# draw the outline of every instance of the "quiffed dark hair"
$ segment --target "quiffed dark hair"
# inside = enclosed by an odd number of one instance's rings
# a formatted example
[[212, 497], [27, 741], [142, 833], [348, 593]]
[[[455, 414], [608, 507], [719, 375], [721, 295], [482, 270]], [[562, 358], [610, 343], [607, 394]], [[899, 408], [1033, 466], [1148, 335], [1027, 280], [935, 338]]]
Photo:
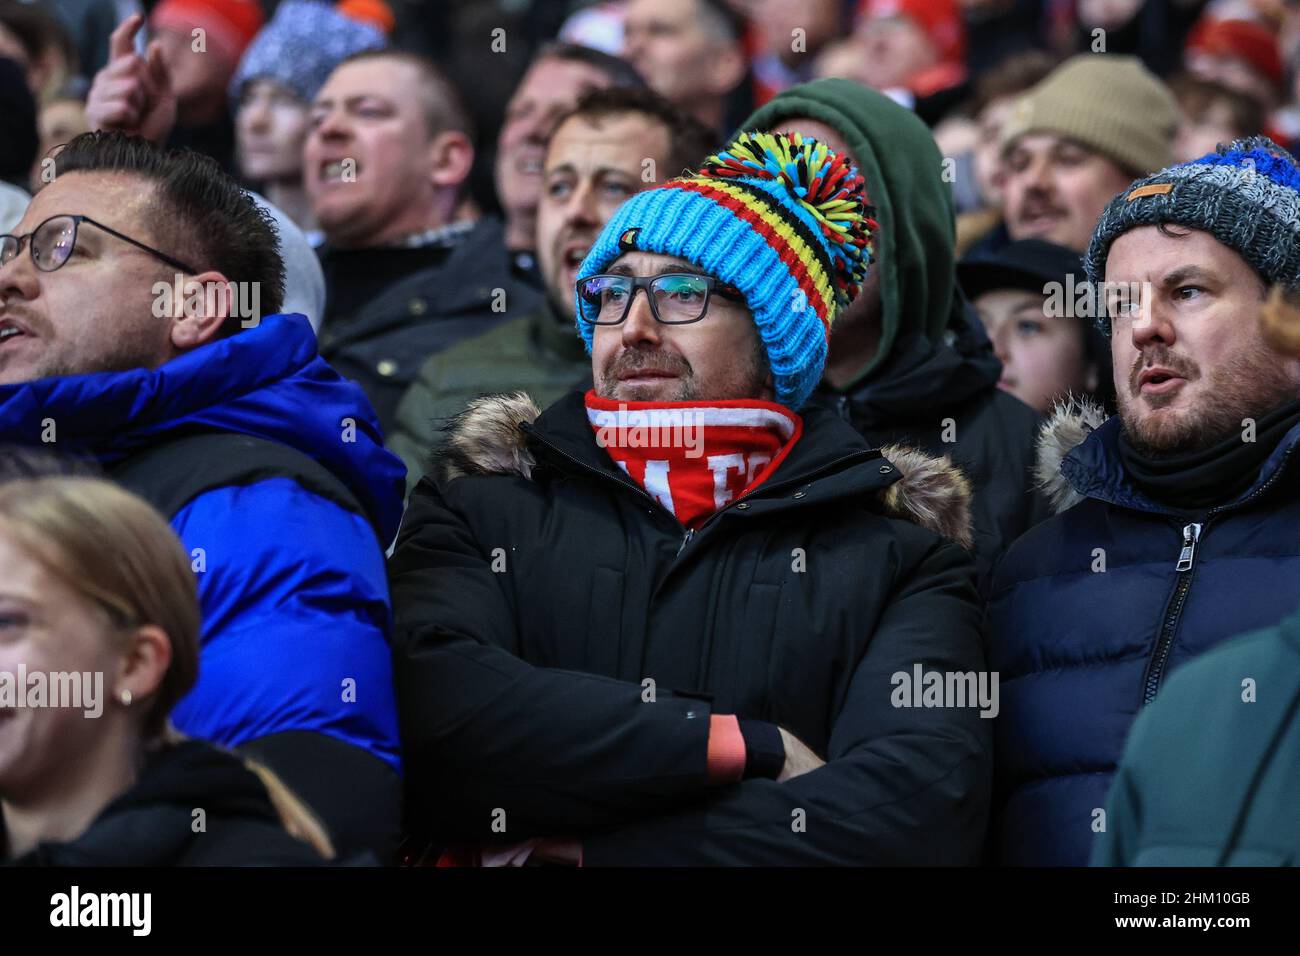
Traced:
[[[187, 149], [164, 150], [142, 138], [117, 132], [95, 131], [76, 136], [54, 156], [56, 178], [72, 172], [108, 172], [134, 175], [154, 185], [157, 200], [148, 205], [147, 222], [157, 247], [200, 270], [217, 270], [231, 283], [256, 283], [262, 314], [279, 313], [284, 298], [285, 274], [277, 229], [271, 215], [209, 157]], [[233, 315], [220, 330], [223, 337], [237, 333], [243, 326], [242, 318]]]
[[567, 120], [577, 117], [593, 121], [628, 113], [639, 113], [656, 121], [665, 127], [669, 135], [669, 151], [662, 180], [678, 177], [688, 170], [697, 169], [719, 144], [715, 133], [699, 120], [675, 107], [665, 98], [646, 87], [625, 87], [613, 86], [589, 91], [581, 97], [575, 107], [557, 121], [552, 129], [558, 129]]

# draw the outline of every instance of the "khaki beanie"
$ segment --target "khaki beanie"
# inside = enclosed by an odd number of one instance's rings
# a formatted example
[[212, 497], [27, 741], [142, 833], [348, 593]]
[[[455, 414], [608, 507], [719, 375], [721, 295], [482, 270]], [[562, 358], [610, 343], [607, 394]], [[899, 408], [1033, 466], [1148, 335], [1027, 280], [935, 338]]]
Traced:
[[1172, 161], [1172, 143], [1179, 120], [1179, 110], [1170, 90], [1135, 57], [1104, 54], [1079, 54], [1065, 62], [1018, 100], [1002, 132], [1002, 146], [1004, 153], [1022, 135], [1038, 132], [1067, 136], [1113, 160], [1131, 174], [1142, 175], [1167, 167]]

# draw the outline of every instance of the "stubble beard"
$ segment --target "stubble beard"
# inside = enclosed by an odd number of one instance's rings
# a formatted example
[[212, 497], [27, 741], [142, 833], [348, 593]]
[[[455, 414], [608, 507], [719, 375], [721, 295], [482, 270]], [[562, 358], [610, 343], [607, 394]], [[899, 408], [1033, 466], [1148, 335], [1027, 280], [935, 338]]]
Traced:
[[[1170, 458], [1205, 450], [1243, 433], [1245, 419], [1255, 420], [1282, 404], [1300, 397], [1300, 387], [1284, 372], [1275, 353], [1262, 346], [1250, 353], [1237, 355], [1210, 371], [1206, 387], [1193, 405], [1174, 415], [1163, 415], [1153, 422], [1149, 413], [1170, 406], [1181, 393], [1144, 397], [1136, 392], [1136, 378], [1145, 365], [1165, 365], [1186, 376], [1190, 383], [1203, 376], [1200, 367], [1184, 358], [1138, 363], [1131, 374], [1128, 390], [1120, 390], [1118, 396], [1119, 414], [1128, 440], [1139, 452], [1154, 458]], [[1144, 406], [1148, 415], [1139, 417], [1134, 410]]]
[[[747, 363], [734, 379], [730, 377], [712, 389], [699, 380], [686, 358], [657, 350], [628, 349], [615, 354], [605, 365], [595, 383], [596, 394], [603, 399], [622, 401], [692, 402], [765, 398], [767, 371], [766, 353], [760, 340], [756, 349], [747, 356]], [[620, 381], [619, 375], [625, 372], [647, 369], [677, 373], [676, 388], [670, 396], [655, 396], [653, 386], [627, 387]]]

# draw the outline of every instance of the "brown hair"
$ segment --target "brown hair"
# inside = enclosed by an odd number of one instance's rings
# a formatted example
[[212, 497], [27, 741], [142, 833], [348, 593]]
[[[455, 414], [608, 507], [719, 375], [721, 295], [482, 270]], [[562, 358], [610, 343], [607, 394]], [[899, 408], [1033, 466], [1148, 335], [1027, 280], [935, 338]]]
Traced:
[[163, 630], [170, 638], [172, 659], [160, 685], [149, 702], [144, 729], [149, 741], [163, 735], [171, 708], [190, 690], [197, 678], [201, 620], [195, 579], [186, 553], [168, 523], [143, 500], [109, 482], [93, 478], [56, 476], [0, 482], [0, 529], [21, 549], [67, 586], [94, 604], [108, 625], [121, 632], [150, 624]]
[[668, 154], [665, 160], [666, 179], [680, 176], [688, 169], [697, 169], [719, 144], [716, 135], [697, 119], [679, 110], [663, 97], [647, 88], [613, 86], [591, 90], [581, 97], [573, 109], [561, 117], [551, 129], [558, 130], [563, 123], [575, 117], [587, 120], [595, 125], [597, 121], [630, 113], [640, 114], [662, 125], [668, 134]]
[[997, 100], [1025, 93], [1049, 75], [1060, 62], [1041, 50], [1028, 50], [1007, 56], [980, 76], [975, 82], [975, 90], [970, 104], [969, 115], [975, 119], [991, 103]]
[[1215, 105], [1222, 105], [1227, 108], [1232, 126], [1238, 138], [1263, 133], [1265, 118], [1264, 112], [1253, 98], [1215, 82], [1184, 73], [1173, 78], [1169, 83], [1170, 89], [1184, 114], [1194, 122], [1201, 122]]

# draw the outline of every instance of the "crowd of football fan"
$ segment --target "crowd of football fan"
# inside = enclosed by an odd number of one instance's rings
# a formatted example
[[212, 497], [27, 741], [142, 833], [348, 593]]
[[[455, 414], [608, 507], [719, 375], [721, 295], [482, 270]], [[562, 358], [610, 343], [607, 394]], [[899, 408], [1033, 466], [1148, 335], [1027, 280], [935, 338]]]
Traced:
[[47, 865], [1287, 864], [1300, 846], [1300, 590], [1286, 568], [1299, 569], [1300, 475], [1300, 165], [1300, 7], [1286, 0], [542, 0], [505, 3], [392, 0], [0, 0], [0, 862]]

